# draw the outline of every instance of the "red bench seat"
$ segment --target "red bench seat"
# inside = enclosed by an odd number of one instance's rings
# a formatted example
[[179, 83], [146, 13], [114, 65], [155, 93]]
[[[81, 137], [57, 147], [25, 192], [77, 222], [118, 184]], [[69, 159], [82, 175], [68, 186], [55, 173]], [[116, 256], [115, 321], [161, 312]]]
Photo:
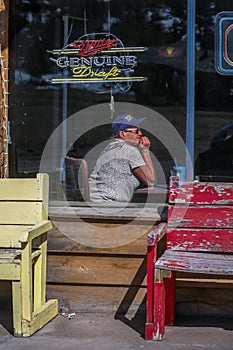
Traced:
[[[175, 291], [176, 271], [191, 273], [211, 274], [233, 276], [233, 187], [232, 183], [220, 183], [196, 182], [180, 183], [171, 179], [169, 189], [168, 212], [168, 221], [157, 226], [149, 233], [147, 243], [147, 318], [145, 334], [147, 340], [162, 340], [165, 332], [165, 325], [172, 325], [174, 321], [175, 299]], [[158, 245], [165, 238], [166, 240], [165, 249], [161, 256], [159, 256]]]

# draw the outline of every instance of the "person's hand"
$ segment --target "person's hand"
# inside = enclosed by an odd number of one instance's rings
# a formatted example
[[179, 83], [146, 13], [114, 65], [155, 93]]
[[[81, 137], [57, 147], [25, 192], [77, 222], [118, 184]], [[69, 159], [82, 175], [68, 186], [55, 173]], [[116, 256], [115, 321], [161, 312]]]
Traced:
[[147, 136], [143, 136], [140, 138], [139, 145], [139, 149], [143, 152], [149, 150], [150, 144], [151, 144], [149, 138]]

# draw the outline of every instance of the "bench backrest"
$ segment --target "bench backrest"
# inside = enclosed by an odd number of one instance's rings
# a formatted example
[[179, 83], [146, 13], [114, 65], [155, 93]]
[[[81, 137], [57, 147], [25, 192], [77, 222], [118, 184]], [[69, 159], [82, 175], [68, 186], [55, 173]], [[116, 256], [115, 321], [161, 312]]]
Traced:
[[169, 194], [168, 219], [167, 249], [214, 252], [233, 252], [233, 183], [193, 182], [181, 183], [174, 186], [170, 181]]
[[49, 178], [47, 174], [39, 173], [36, 178], [14, 178], [0, 179], [0, 224], [25, 225], [33, 225], [38, 223], [42, 220], [48, 219], [48, 196]]

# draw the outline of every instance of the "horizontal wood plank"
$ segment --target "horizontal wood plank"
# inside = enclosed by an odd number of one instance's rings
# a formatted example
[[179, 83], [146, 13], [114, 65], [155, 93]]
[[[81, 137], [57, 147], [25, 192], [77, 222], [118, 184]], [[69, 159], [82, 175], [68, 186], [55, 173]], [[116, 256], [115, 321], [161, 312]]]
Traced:
[[88, 255], [83, 256], [81, 255], [76, 256], [60, 255], [48, 255], [48, 265], [49, 267], [47, 275], [47, 281], [51, 283], [82, 284], [121, 285], [145, 285], [146, 269], [146, 258], [137, 257], [104, 256], [102, 255], [98, 256]]
[[21, 236], [23, 233], [28, 231], [29, 227], [32, 227], [32, 225], [0, 225], [0, 247], [11, 248], [21, 248], [21, 242], [19, 241]]
[[74, 207], [61, 205], [57, 206], [49, 206], [49, 216], [52, 217], [77, 217], [83, 219], [99, 219], [102, 221], [111, 219], [117, 222], [124, 220], [136, 220], [140, 221], [143, 220], [150, 221], [154, 222], [164, 220], [166, 219], [166, 210], [158, 205], [152, 205], [145, 208], [145, 204], [131, 207], [125, 207], [119, 204], [113, 206], [109, 205], [107, 206], [102, 203], [90, 203], [90, 206], [72, 206]]
[[28, 179], [22, 179], [12, 178], [10, 179], [1, 179], [0, 182], [0, 201], [3, 200], [28, 200], [30, 201], [37, 200], [35, 201], [42, 200], [42, 194], [40, 186], [40, 182], [39, 179], [32, 179], [26, 178]]
[[168, 227], [179, 227], [202, 228], [233, 228], [233, 207], [229, 206], [220, 206], [190, 207], [178, 205], [169, 206], [168, 211]]
[[[78, 317], [78, 313], [86, 312], [91, 313], [102, 313], [103, 315], [107, 313], [122, 314], [126, 317], [128, 323], [138, 315], [145, 315], [146, 304], [145, 299], [146, 291], [145, 287], [104, 286], [84, 285], [62, 285], [49, 283], [47, 286], [47, 295], [48, 299], [57, 298], [59, 302], [59, 311], [67, 313], [70, 312], [77, 312], [76, 317]], [[180, 286], [179, 280], [176, 295], [176, 314], [183, 315], [206, 315], [213, 316], [213, 312], [217, 316], [232, 317], [233, 307], [232, 288], [227, 290], [227, 285], [216, 288], [216, 284], [209, 287], [203, 288], [203, 282], [201, 286], [195, 283], [188, 286]]]
[[19, 250], [15, 249], [0, 249], [0, 276], [1, 280], [20, 280], [21, 272], [21, 253]]
[[121, 313], [140, 313], [145, 314], [145, 299], [146, 289], [145, 287], [131, 286], [104, 286], [84, 285], [86, 286], [78, 285], [66, 285], [50, 284], [47, 284], [47, 298], [54, 298], [58, 299], [60, 312], [82, 312], [97, 313], [95, 312], [107, 313], [111, 312], [123, 314]]
[[[224, 278], [210, 278], [208, 275], [208, 278], [176, 278], [176, 283], [177, 287], [202, 288], [207, 288], [215, 290], [218, 289], [233, 289], [233, 281], [232, 276], [225, 276], [229, 278], [228, 279]], [[232, 296], [232, 303], [233, 301], [233, 294]], [[232, 292], [228, 293], [231, 294]]]
[[[98, 221], [87, 219], [83, 220], [78, 217], [70, 218], [57, 218], [50, 216], [54, 226], [54, 229], [62, 240], [61, 242], [56, 242], [54, 237], [50, 233], [51, 240], [49, 243], [49, 249], [80, 249], [82, 244], [83, 249], [94, 249], [98, 248], [103, 249], [119, 249], [119, 247], [131, 244], [141, 238], [151, 230], [155, 222], [143, 221], [135, 221], [129, 222], [120, 220], [119, 222], [113, 221]], [[144, 252], [145, 244], [142, 247], [136, 248]]]
[[155, 262], [155, 267], [160, 269], [180, 271], [189, 272], [214, 274], [227, 275], [233, 275], [233, 255], [220, 254], [200, 253], [189, 252], [170, 250], [166, 250], [162, 256]]
[[[60, 231], [59, 228], [54, 225], [53, 229], [48, 232], [48, 254], [55, 253], [61, 253], [73, 255], [79, 253], [87, 253], [95, 255], [98, 254], [131, 255], [146, 255], [146, 246], [145, 244], [147, 235], [147, 231], [138, 238], [135, 237], [135, 240], [128, 242], [124, 244], [118, 244], [114, 246], [104, 247], [93, 247], [93, 246], [80, 243], [78, 239], [74, 240], [63, 232]], [[75, 222], [68, 224], [71, 226], [75, 226], [75, 230], [77, 233], [78, 225], [81, 233], [83, 232], [81, 223], [80, 225]], [[115, 224], [109, 223], [108, 227], [111, 232], [112, 227], [115, 227]], [[119, 230], [116, 235], [120, 235], [122, 231], [122, 227], [119, 227]], [[118, 240], [120, 243], [120, 236]], [[83, 223], [84, 226], [87, 223]], [[106, 223], [104, 227], [106, 228]], [[132, 229], [133, 231], [134, 225]]]
[[2, 201], [4, 202], [0, 202], [0, 224], [8, 224], [27, 225], [38, 223], [40, 222], [42, 218], [43, 208], [43, 203], [41, 202], [9, 202], [5, 201], [7, 202]]
[[188, 229], [172, 229], [167, 232], [167, 249], [183, 250], [192, 251], [203, 251], [229, 253], [229, 252], [233, 253], [233, 229], [197, 229], [192, 228]]
[[188, 182], [186, 183], [181, 183], [179, 187], [171, 189], [169, 195], [169, 203], [202, 204], [225, 205], [233, 205], [233, 183], [224, 183], [218, 182], [214, 183], [208, 182]]

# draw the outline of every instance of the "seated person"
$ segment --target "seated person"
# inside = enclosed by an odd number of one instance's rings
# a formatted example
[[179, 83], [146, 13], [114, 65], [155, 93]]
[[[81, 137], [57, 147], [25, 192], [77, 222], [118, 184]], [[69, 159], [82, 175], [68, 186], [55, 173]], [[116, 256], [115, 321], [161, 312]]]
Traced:
[[110, 201], [123, 202], [131, 202], [134, 192], [139, 186], [141, 182], [148, 186], [153, 186], [155, 179], [155, 173], [149, 150], [150, 144], [150, 140], [142, 134], [139, 126], [146, 118], [137, 119], [128, 113], [117, 117], [112, 124], [113, 138], [100, 155], [97, 161], [94, 169], [89, 178], [90, 194], [90, 200], [96, 202]]

